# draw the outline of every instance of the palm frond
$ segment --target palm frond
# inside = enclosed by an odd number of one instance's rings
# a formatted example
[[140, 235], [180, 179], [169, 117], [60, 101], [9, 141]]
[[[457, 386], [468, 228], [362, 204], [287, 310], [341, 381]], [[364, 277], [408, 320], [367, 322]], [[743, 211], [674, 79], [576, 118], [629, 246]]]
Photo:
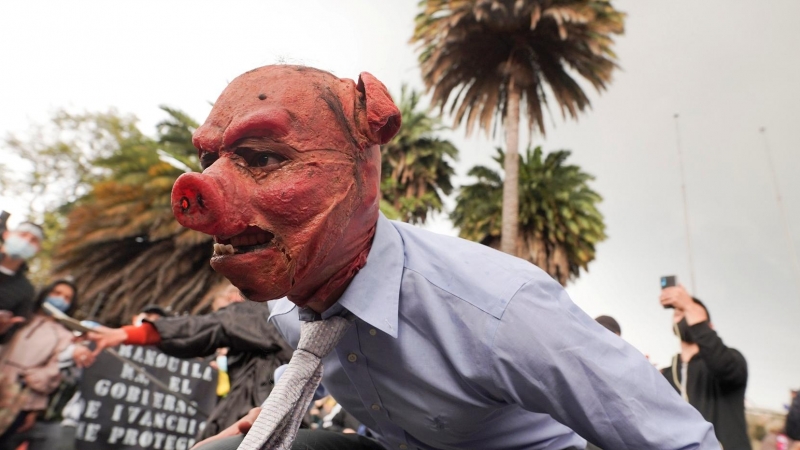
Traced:
[[547, 0], [422, 0], [411, 43], [418, 45], [420, 66], [426, 88], [432, 92], [432, 103], [442, 112], [448, 109], [456, 126], [466, 122], [468, 134], [477, 126], [488, 133], [496, 123], [505, 121], [509, 86], [513, 84], [522, 90], [530, 129], [545, 133], [544, 114], [548, 104], [547, 85], [563, 116], [575, 118], [590, 105], [588, 97], [576, 80], [575, 74], [589, 81], [596, 90], [604, 91], [616, 66], [612, 37], [623, 33], [625, 14], [615, 10], [609, 0], [564, 0], [555, 2]]
[[[571, 152], [567, 150], [556, 150], [545, 155], [540, 147], [529, 148], [520, 156], [519, 189], [519, 217], [518, 256], [539, 266], [564, 285], [570, 280], [579, 277], [581, 269], [588, 270], [588, 265], [595, 257], [595, 245], [605, 239], [605, 227], [603, 217], [596, 206], [603, 198], [587, 185], [595, 177], [584, 172], [577, 166], [566, 164]], [[483, 166], [474, 166], [467, 174], [477, 180], [474, 184], [461, 187], [456, 199], [456, 206], [450, 217], [453, 223], [459, 230], [461, 237], [498, 248], [500, 243], [503, 178], [496, 170]], [[493, 159], [502, 167], [505, 153], [498, 148]]]

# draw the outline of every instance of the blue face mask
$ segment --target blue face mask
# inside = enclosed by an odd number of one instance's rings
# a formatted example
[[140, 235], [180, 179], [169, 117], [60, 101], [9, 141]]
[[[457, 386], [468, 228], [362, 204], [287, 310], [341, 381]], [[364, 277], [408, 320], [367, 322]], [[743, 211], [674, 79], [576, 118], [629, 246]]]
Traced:
[[4, 252], [9, 256], [16, 259], [22, 259], [26, 260], [34, 256], [37, 252], [37, 247], [27, 240], [12, 233], [3, 244]]
[[64, 298], [56, 296], [49, 296], [45, 298], [45, 302], [51, 305], [61, 311], [65, 313], [69, 310], [71, 304], [64, 299]]

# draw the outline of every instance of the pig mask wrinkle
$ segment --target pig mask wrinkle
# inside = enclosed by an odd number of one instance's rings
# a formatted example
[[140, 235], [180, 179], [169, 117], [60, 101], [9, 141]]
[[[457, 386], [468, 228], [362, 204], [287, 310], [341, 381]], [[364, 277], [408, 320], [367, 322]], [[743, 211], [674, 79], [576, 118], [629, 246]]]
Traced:
[[329, 305], [366, 262], [379, 212], [380, 153], [379, 146], [393, 137], [400, 125], [400, 113], [383, 84], [367, 73], [362, 73], [357, 83], [316, 69], [292, 66], [267, 66], [246, 73], [233, 80], [215, 103], [207, 120], [195, 133], [193, 139], [205, 167], [203, 173], [183, 174], [173, 188], [173, 212], [181, 225], [227, 240], [216, 243], [212, 267], [227, 277], [251, 300], [264, 301], [286, 296], [300, 306]]

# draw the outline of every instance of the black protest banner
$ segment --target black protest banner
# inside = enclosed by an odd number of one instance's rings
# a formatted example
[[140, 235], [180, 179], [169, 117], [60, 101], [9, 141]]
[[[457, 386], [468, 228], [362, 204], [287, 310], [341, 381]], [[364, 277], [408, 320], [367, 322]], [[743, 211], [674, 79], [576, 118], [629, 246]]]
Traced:
[[[199, 360], [186, 360], [168, 356], [155, 348], [123, 345], [116, 349], [121, 358], [117, 358], [108, 352], [102, 352], [92, 366], [84, 371], [79, 388], [83, 405], [76, 432], [75, 449], [80, 450], [126, 450], [131, 449], [188, 450], [195, 442], [194, 436], [202, 430], [205, 421], [216, 400], [216, 371], [206, 363]], [[166, 391], [150, 380], [125, 360], [126, 358], [169, 387]], [[187, 403], [186, 398], [196, 403]]]

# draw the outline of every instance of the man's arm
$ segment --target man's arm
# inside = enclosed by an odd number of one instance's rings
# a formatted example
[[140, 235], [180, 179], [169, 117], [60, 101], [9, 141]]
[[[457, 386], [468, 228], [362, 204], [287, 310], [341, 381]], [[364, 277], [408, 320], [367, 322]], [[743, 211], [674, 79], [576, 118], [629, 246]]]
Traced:
[[560, 285], [542, 275], [522, 287], [511, 300], [495, 333], [491, 369], [498, 395], [509, 403], [515, 403], [530, 411], [549, 414], [591, 442], [607, 449], [639, 448], [716, 450], [720, 448], [711, 425], [692, 407], [681, 399], [664, 378], [639, 351], [603, 328], [572, 303]]
[[90, 332], [87, 337], [96, 343], [95, 356], [104, 348], [122, 344], [139, 345], [156, 345], [167, 354], [181, 358], [202, 357], [213, 354], [218, 348], [228, 347], [235, 352], [256, 351], [270, 353], [284, 352], [288, 354], [287, 361], [291, 353], [273, 325], [268, 323], [269, 312], [266, 305], [247, 302], [234, 304], [214, 313], [196, 316], [192, 315], [164, 318], [153, 322], [145, 321], [139, 326], [126, 326], [116, 329], [100, 328], [95, 332]]
[[714, 330], [710, 327], [709, 322], [704, 321], [689, 327], [689, 332], [692, 338], [698, 345], [700, 349], [699, 353], [714, 376], [727, 386], [745, 386], [748, 378], [748, 370], [746, 361], [741, 353], [724, 345], [722, 341]]
[[219, 348], [228, 347], [234, 352], [245, 352], [254, 351], [270, 353], [278, 352], [287, 347], [273, 326], [268, 323], [269, 313], [267, 305], [253, 302], [242, 302], [233, 304], [216, 312], [200, 316], [186, 316], [162, 319], [153, 323], [161, 338], [159, 348], [166, 353], [178, 357], [187, 357], [206, 356], [212, 354]]

